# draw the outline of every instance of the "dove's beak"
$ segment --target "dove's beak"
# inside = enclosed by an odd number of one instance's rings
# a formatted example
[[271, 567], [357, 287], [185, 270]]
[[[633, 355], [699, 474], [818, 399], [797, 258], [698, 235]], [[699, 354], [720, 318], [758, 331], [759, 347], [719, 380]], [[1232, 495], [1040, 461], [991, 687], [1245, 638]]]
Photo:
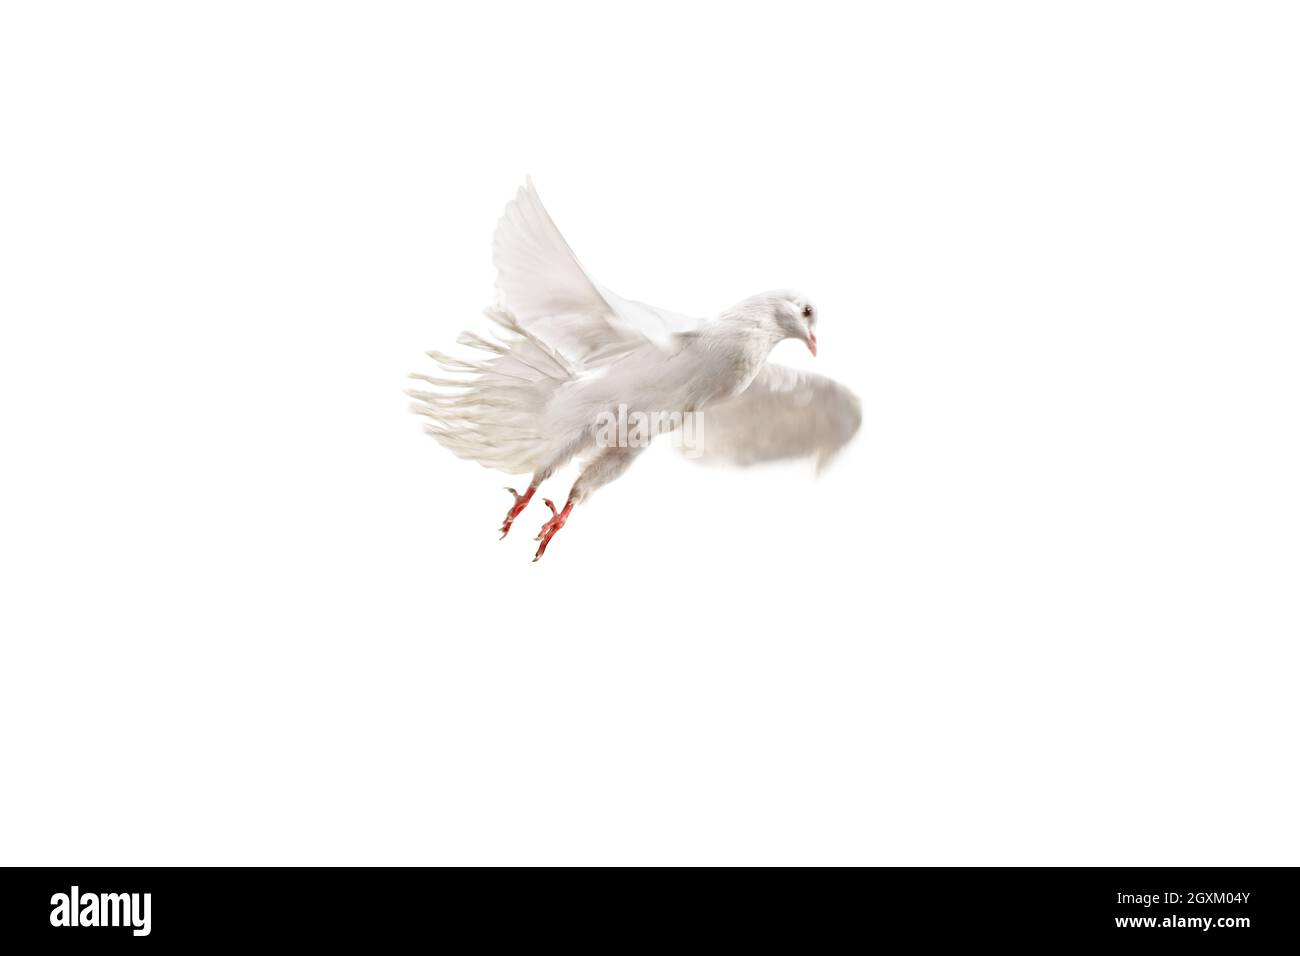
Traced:
[[817, 339], [815, 333], [809, 332], [806, 342], [811, 353], [815, 358], [817, 354]]

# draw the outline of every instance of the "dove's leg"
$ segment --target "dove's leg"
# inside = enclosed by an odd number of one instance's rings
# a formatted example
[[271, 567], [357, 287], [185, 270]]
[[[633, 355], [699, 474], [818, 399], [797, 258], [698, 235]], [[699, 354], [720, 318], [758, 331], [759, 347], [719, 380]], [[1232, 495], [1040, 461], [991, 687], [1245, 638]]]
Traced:
[[544, 499], [544, 503], [550, 510], [553, 516], [542, 527], [536, 539], [541, 542], [535, 555], [533, 561], [538, 561], [545, 551], [551, 539], [565, 523], [575, 503], [571, 494], [562, 511], [558, 511], [551, 499]]
[[522, 495], [518, 493], [511, 487], [505, 487], [514, 497], [515, 503], [508, 512], [500, 529], [502, 540], [508, 534], [513, 522], [522, 512], [526, 508], [540, 483], [540, 479], [535, 475], [526, 490]]
[[597, 488], [618, 478], [630, 465], [632, 461], [642, 449], [637, 447], [609, 447], [602, 450], [586, 467], [575, 482], [563, 510], [557, 510], [552, 500], [544, 499], [553, 516], [543, 526], [537, 537], [541, 543], [534, 557], [535, 562], [544, 554], [551, 539], [565, 524], [574, 506], [590, 496]]

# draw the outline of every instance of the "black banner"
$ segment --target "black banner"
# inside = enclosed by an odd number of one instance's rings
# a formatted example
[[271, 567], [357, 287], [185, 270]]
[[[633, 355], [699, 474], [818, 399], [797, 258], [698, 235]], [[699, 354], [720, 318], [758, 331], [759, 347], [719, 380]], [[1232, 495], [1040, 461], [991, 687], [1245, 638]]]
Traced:
[[[422, 939], [432, 943], [468, 932], [488, 943], [521, 934], [541, 944], [573, 940], [619, 946], [634, 943], [694, 944], [755, 938], [770, 943], [809, 945], [901, 938], [975, 944], [1018, 942], [1133, 946], [1294, 947], [1300, 915], [1295, 869], [838, 869], [815, 874], [737, 872], [606, 875], [591, 889], [584, 874], [491, 876], [432, 869], [51, 868], [5, 870], [0, 916], [7, 939], [38, 946], [143, 947], [201, 943], [288, 942], [370, 947]], [[499, 888], [507, 879], [517, 885], [509, 894]]]

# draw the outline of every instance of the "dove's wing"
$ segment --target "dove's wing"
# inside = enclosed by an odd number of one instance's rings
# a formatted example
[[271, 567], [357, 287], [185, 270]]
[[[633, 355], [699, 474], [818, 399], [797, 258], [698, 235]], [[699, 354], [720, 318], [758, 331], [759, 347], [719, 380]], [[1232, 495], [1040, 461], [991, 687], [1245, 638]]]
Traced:
[[497, 288], [503, 304], [522, 325], [584, 366], [598, 365], [649, 341], [668, 348], [672, 334], [695, 327], [699, 320], [626, 299], [600, 288], [591, 280], [543, 206], [530, 178], [507, 206], [493, 237], [493, 259], [498, 271]]
[[825, 376], [768, 363], [740, 396], [702, 410], [696, 435], [684, 453], [702, 460], [745, 466], [769, 461], [814, 456], [819, 471], [856, 434], [861, 422], [861, 402], [850, 390]]

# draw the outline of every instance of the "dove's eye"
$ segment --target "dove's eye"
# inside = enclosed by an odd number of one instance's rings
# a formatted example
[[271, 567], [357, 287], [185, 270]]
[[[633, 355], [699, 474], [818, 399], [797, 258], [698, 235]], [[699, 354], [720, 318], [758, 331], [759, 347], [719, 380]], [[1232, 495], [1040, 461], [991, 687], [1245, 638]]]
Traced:
[[811, 319], [813, 314], [813, 310], [811, 306], [805, 306], [802, 311], [802, 316], [807, 319]]

